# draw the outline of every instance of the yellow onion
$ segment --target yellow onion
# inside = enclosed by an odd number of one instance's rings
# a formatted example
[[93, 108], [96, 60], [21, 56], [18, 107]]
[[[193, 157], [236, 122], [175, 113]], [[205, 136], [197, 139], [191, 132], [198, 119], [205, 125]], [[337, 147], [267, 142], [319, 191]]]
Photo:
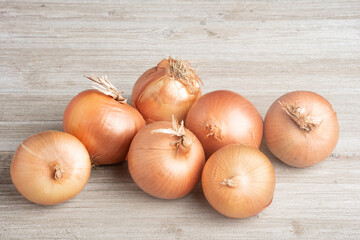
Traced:
[[126, 103], [126, 99], [121, 96], [119, 91], [104, 77], [93, 76], [88, 78], [98, 84], [94, 86], [97, 90], [87, 90], [82, 92], [72, 99], [65, 111], [63, 119], [63, 126], [65, 131], [77, 137], [86, 147], [90, 155], [93, 162], [99, 164], [112, 164], [120, 162], [124, 160], [130, 146], [131, 141], [139, 129], [146, 124], [140, 113], [135, 109]]
[[196, 135], [202, 144], [207, 158], [217, 150], [226, 145], [238, 143], [258, 148], [261, 142], [263, 131], [263, 124], [262, 119], [259, 113], [252, 103], [245, 98], [235, 92], [223, 90], [218, 90], [206, 94], [200, 97], [194, 104], [189, 111], [186, 120], [186, 127]]
[[205, 165], [202, 176], [202, 185], [204, 194], [210, 205], [223, 215], [233, 218], [246, 218], [257, 214], [271, 204], [273, 197], [275, 186], [275, 174], [273, 166], [266, 156], [257, 149], [236, 144], [232, 144], [224, 147], [215, 152], [208, 160]]
[[159, 198], [168, 199], [174, 199], [182, 197], [187, 194], [198, 184], [205, 161], [204, 152], [200, 143], [193, 133], [183, 127], [183, 122], [180, 126], [174, 118], [172, 122], [162, 121], [149, 124], [142, 128], [133, 139], [128, 155], [128, 164], [130, 173], [134, 181], [142, 190], [151, 195]]
[[318, 163], [326, 159], [334, 149], [337, 143], [339, 136], [339, 129], [337, 117], [330, 103], [323, 97], [315, 93], [307, 91], [296, 91], [285, 94], [273, 103], [267, 112], [264, 124], [264, 135], [265, 141], [270, 151], [278, 158], [290, 166], [299, 167], [307, 167]]
[[65, 201], [73, 197], [83, 189], [89, 179], [91, 168], [91, 164], [89, 155], [84, 145], [72, 135], [63, 132], [55, 131], [45, 131], [32, 136], [22, 142], [16, 151], [12, 160], [10, 168], [11, 176], [13, 183], [18, 191], [27, 199], [32, 202], [44, 205], [54, 205]]
[[169, 57], [168, 59], [164, 59], [155, 67], [148, 70], [143, 74], [140, 77], [134, 85], [131, 98], [132, 104], [143, 116], [147, 122], [164, 121], [171, 121], [172, 114], [179, 120], [184, 120], [189, 109], [196, 100], [197, 98], [201, 96], [201, 91], [200, 87], [201, 81], [191, 66], [189, 62], [182, 60], [176, 60]]

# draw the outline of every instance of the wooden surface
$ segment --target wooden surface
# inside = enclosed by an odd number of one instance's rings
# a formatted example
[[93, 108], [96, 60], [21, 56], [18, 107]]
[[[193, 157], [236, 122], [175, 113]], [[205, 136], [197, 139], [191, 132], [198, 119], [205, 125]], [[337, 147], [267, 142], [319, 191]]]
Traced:
[[[235, 239], [360, 239], [360, 142], [359, 138], [360, 100], [360, 0], [286, 1], [210, 1], [206, 2], [178, 1], [106, 1], [98, 0], [86, 2], [81, 0], [55, 1], [6, 1], [0, 0], [0, 235], [1, 239]], [[242, 220], [228, 219], [217, 213], [204, 198], [200, 185], [189, 195], [179, 200], [167, 201], [153, 198], [141, 191], [133, 182], [125, 164], [94, 168], [87, 186], [77, 197], [63, 204], [45, 207], [30, 203], [17, 192], [11, 181], [9, 167], [13, 153], [22, 140], [40, 131], [49, 130], [62, 130], [62, 114], [67, 104], [77, 93], [90, 87], [91, 83], [81, 76], [93, 73], [104, 74], [129, 97], [133, 84], [142, 73], [167, 56], [180, 57], [191, 61], [205, 84], [203, 88], [204, 92], [220, 89], [230, 89], [243, 95], [253, 102], [263, 117], [273, 101], [284, 93], [295, 90], [312, 90], [327, 98], [337, 112], [340, 125], [340, 138], [334, 153], [322, 163], [304, 170], [286, 166], [270, 154], [264, 145], [262, 149], [271, 160], [276, 170], [277, 182], [273, 203], [265, 211], [254, 217]]]

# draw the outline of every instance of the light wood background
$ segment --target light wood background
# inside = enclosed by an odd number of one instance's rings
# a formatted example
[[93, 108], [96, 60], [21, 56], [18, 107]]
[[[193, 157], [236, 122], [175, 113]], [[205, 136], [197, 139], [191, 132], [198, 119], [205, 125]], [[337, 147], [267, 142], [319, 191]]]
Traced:
[[[6, 1], [0, 0], [0, 235], [1, 239], [233, 239], [360, 239], [360, 142], [359, 138], [360, 100], [360, 0], [318, 0], [295, 1], [289, 0], [259, 1], [130, 1], [102, 0], [88, 1], [78, 0], [34, 1]], [[204, 198], [200, 185], [189, 195], [179, 200], [167, 201], [153, 198], [141, 191], [133, 182], [125, 164], [94, 168], [87, 186], [77, 197], [63, 204], [45, 207], [30, 203], [17, 192], [11, 181], [9, 167], [14, 152], [22, 140], [38, 132], [48, 130], [62, 130], [62, 115], [67, 104], [76, 94], [90, 87], [91, 83], [81, 76], [93, 73], [104, 74], [129, 97], [134, 83], [143, 72], [168, 55], [190, 60], [204, 82], [204, 93], [221, 88], [238, 92], [253, 102], [263, 117], [271, 103], [281, 95], [294, 90], [312, 90], [327, 98], [337, 112], [341, 130], [338, 144], [332, 155], [322, 163], [306, 169], [298, 169], [286, 166], [270, 154], [264, 145], [262, 149], [271, 160], [276, 170], [277, 182], [273, 203], [265, 211], [254, 217], [242, 220], [228, 219], [216, 212]]]

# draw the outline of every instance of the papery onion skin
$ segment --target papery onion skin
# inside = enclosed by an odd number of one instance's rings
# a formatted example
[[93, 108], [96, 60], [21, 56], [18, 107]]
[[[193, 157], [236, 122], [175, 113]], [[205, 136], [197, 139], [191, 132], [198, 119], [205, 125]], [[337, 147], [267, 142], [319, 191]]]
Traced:
[[[131, 98], [132, 104], [143, 116], [145, 120], [149, 123], [157, 121], [171, 121], [172, 115], [174, 115], [179, 121], [184, 120], [189, 109], [196, 100], [201, 96], [200, 79], [187, 61], [174, 60], [170, 58], [168, 59], [164, 59], [155, 67], [148, 70], [139, 77], [133, 88]], [[179, 74], [174, 73], [172, 66], [178, 67], [176, 71], [180, 71], [179, 67], [182, 66], [185, 70], [187, 80], [184, 78], [176, 76]]]
[[256, 215], [270, 205], [272, 201], [275, 188], [275, 174], [273, 166], [266, 156], [257, 149], [236, 144], [232, 144], [224, 147], [215, 152], [208, 160], [205, 165], [202, 176], [202, 185], [204, 194], [210, 205], [220, 213], [231, 218], [246, 218]]
[[128, 151], [131, 141], [139, 129], [146, 124], [140, 113], [135, 109], [126, 103], [121, 103], [106, 95], [97, 90], [87, 90], [80, 93], [71, 100], [65, 111], [63, 119], [63, 126], [65, 131], [77, 137], [86, 147], [90, 155], [93, 162], [100, 165], [109, 164], [114, 164], [124, 160]]
[[185, 126], [195, 134], [202, 144], [207, 158], [208, 158], [216, 151], [225, 145], [237, 143], [258, 148], [261, 142], [263, 131], [263, 124], [262, 119], [259, 113], [252, 103], [245, 98], [235, 92], [224, 90], [218, 90], [206, 94], [201, 97], [194, 104], [189, 111], [186, 119]]
[[177, 137], [162, 133], [150, 133], [154, 130], [172, 128], [171, 122], [163, 121], [149, 124], [142, 128], [133, 139], [128, 155], [128, 163], [130, 174], [137, 185], [145, 192], [155, 197], [165, 199], [175, 199], [180, 198], [188, 194], [198, 184], [205, 161], [204, 151], [198, 139], [189, 130], [185, 130], [192, 142], [191, 147], [187, 150], [182, 148], [178, 149], [170, 143], [177, 141]]
[[[264, 135], [265, 141], [270, 151], [278, 158], [290, 166], [302, 168], [311, 166], [324, 160], [329, 156], [336, 146], [339, 136], [339, 127], [337, 117], [330, 103], [323, 97], [315, 93], [307, 91], [294, 91], [286, 94], [282, 96], [273, 103], [266, 114], [264, 125]], [[308, 116], [318, 123], [317, 126], [312, 127], [310, 131], [302, 129], [287, 113], [281, 104], [286, 104], [290, 106], [302, 107], [304, 116]]]
[[89, 178], [91, 170], [91, 164], [89, 155], [84, 145], [72, 135], [63, 132], [55, 131], [46, 131], [34, 135], [23, 141], [16, 151], [11, 163], [10, 170], [12, 181], [18, 191], [27, 199], [32, 202], [43, 205], [54, 205], [70, 199], [80, 192], [86, 184]]

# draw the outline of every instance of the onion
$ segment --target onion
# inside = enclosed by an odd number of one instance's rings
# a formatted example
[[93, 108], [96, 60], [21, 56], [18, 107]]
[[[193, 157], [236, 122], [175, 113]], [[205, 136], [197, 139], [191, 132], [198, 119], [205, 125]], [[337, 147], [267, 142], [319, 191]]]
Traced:
[[272, 165], [265, 155], [255, 148], [243, 146], [243, 145], [234, 144], [223, 147], [212, 155], [208, 160], [205, 165], [202, 176], [202, 185], [204, 194], [210, 205], [223, 215], [233, 218], [246, 218], [257, 214], [269, 206], [272, 201], [275, 185], [275, 173]]
[[126, 99], [121, 96], [119, 91], [104, 77], [93, 76], [88, 78], [96, 83], [94, 86], [97, 90], [87, 90], [82, 92], [72, 99], [65, 111], [63, 121], [63, 126], [65, 131], [77, 137], [86, 147], [90, 155], [93, 162], [99, 164], [112, 164], [120, 162], [124, 160], [128, 151], [131, 141], [139, 129], [146, 124], [140, 113], [135, 109], [126, 103]]
[[339, 129], [337, 117], [330, 103], [324, 98], [316, 93], [305, 91], [296, 91], [285, 94], [274, 102], [269, 109], [266, 116], [264, 126], [264, 133], [265, 141], [270, 151], [278, 158], [290, 166], [299, 167], [306, 167], [311, 166], [324, 160], [329, 156], [336, 146], [339, 136]]
[[183, 127], [183, 121], [180, 126], [174, 118], [172, 122], [163, 121], [152, 123], [142, 128], [133, 139], [128, 155], [128, 164], [131, 176], [135, 182], [142, 190], [151, 195], [159, 198], [168, 199], [174, 199], [182, 197], [189, 193], [198, 183], [200, 179], [205, 160], [204, 152], [200, 143], [193, 133]]
[[132, 96], [132, 104], [143, 116], [147, 122], [164, 121], [171, 121], [171, 116], [174, 115], [179, 120], [184, 120], [189, 109], [196, 100], [201, 94], [200, 84], [202, 83], [200, 79], [196, 74], [189, 62], [182, 60], [176, 60], [169, 57], [169, 59], [164, 59], [155, 67], [148, 70], [143, 74], [142, 74], [133, 87]]
[[226, 145], [231, 144], [238, 143], [249, 146], [255, 147], [259, 147], [262, 138], [263, 128], [262, 118], [256, 108], [245, 98], [235, 92], [223, 90], [220, 90], [208, 93], [199, 98], [197, 102], [192, 106], [188, 113], [186, 120], [186, 127], [196, 135], [202, 144], [207, 158], [217, 150]]
[[91, 164], [89, 155], [84, 145], [72, 135], [63, 132], [55, 131], [45, 131], [32, 136], [22, 142], [16, 151], [12, 160], [10, 168], [11, 176], [13, 183], [18, 191], [27, 199], [32, 202], [44, 205], [54, 205], [65, 201], [73, 197], [83, 189], [89, 179], [91, 168]]

